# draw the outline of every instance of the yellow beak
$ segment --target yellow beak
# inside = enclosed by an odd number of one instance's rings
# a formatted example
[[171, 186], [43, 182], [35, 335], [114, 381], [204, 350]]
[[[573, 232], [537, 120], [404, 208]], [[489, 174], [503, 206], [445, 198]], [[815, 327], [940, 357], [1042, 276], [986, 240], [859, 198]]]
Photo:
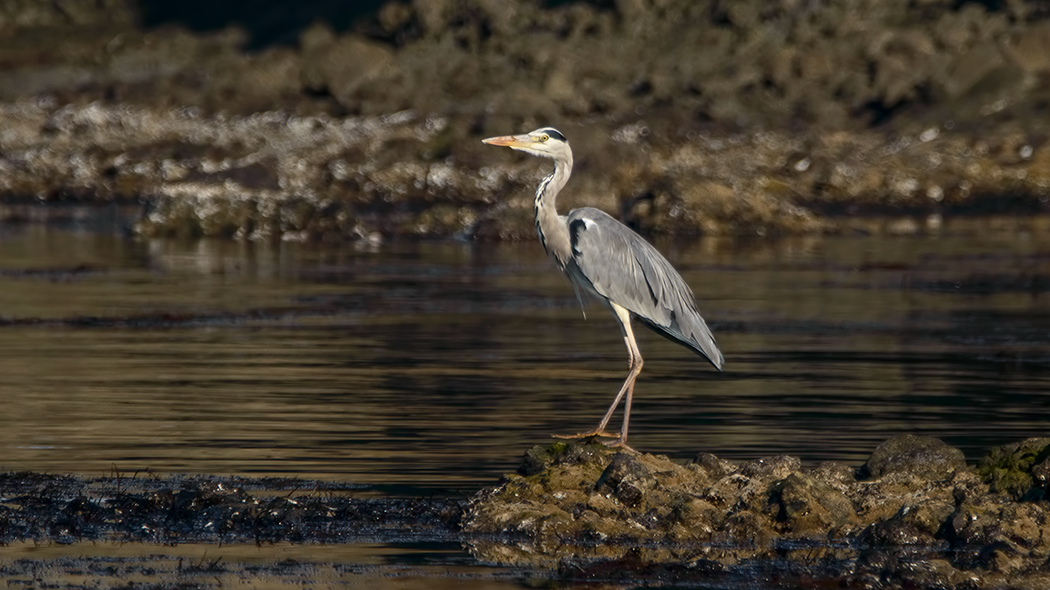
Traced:
[[501, 146], [514, 148], [519, 147], [524, 147], [532, 143], [531, 138], [527, 135], [523, 135], [513, 136], [509, 135], [507, 136], [501, 136], [493, 137], [482, 140], [484, 143], [497, 146]]

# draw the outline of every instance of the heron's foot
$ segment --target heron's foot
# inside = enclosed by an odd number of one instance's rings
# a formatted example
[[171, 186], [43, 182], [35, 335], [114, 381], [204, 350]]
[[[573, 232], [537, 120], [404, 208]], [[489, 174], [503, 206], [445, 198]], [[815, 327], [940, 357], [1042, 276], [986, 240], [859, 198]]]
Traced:
[[606, 446], [614, 448], [618, 448], [623, 451], [634, 453], [638, 453], [636, 450], [626, 444], [626, 441], [619, 437], [616, 437], [616, 440], [605, 441], [601, 442]]
[[549, 435], [555, 439], [570, 440], [591, 439], [595, 438], [612, 439], [618, 439], [620, 435], [614, 435], [603, 430], [598, 430], [591, 430], [586, 433], [581, 433], [578, 435]]

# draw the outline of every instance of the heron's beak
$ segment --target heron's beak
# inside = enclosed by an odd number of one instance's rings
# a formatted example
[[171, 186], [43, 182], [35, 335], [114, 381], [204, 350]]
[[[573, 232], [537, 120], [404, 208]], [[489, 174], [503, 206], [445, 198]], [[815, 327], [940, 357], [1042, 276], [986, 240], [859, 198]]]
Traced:
[[493, 137], [482, 140], [485, 144], [515, 148], [525, 147], [531, 144], [532, 142], [531, 138], [527, 135], [523, 135], [513, 136], [509, 135], [507, 136], [501, 136]]

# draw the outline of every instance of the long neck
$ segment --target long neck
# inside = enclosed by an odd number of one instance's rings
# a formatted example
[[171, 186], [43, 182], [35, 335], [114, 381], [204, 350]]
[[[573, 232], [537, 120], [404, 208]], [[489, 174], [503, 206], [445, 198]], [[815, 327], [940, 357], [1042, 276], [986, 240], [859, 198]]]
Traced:
[[553, 172], [542, 180], [537, 190], [534, 204], [535, 222], [540, 241], [546, 251], [552, 256], [559, 267], [564, 268], [571, 258], [572, 253], [568, 229], [564, 221], [560, 219], [556, 210], [556, 197], [570, 177], [573, 164], [571, 151], [567, 151], [565, 158], [555, 159], [555, 167]]

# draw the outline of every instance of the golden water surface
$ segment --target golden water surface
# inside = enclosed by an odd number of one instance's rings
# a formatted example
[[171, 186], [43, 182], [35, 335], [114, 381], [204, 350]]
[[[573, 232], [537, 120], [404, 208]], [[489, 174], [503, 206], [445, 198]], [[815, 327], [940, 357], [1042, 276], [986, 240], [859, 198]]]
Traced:
[[[553, 269], [536, 243], [486, 244], [435, 242], [325, 246], [207, 241], [138, 241], [113, 233], [35, 224], [0, 228], [0, 468], [98, 475], [135, 472], [279, 475], [347, 481], [394, 493], [470, 492], [514, 467], [526, 448], [549, 441], [549, 435], [593, 428], [626, 374], [626, 356], [618, 330], [606, 309], [591, 304], [585, 320], [566, 280]], [[859, 465], [878, 443], [900, 432], [937, 436], [964, 449], [972, 462], [986, 447], [1050, 432], [1050, 230], [1045, 219], [956, 221], [926, 234], [767, 238], [709, 238], [687, 243], [657, 243], [690, 283], [727, 359], [721, 375], [690, 351], [639, 328], [645, 367], [637, 386], [631, 433], [633, 447], [686, 460], [701, 450], [739, 460], [787, 452], [806, 461], [837, 460]]]

